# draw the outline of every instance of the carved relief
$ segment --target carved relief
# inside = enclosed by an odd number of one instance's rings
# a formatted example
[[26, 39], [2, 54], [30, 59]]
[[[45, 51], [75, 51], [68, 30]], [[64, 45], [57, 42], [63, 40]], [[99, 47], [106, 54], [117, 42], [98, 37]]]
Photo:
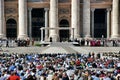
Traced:
[[17, 12], [15, 8], [6, 8], [5, 11], [6, 14], [11, 14], [12, 12], [12, 14]]

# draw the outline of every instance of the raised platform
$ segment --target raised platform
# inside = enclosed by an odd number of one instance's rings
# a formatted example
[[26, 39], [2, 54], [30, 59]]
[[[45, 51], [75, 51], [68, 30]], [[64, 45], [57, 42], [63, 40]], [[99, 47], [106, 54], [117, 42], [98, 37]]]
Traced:
[[50, 53], [52, 54], [57, 53], [67, 53], [65, 54], [70, 53], [79, 53], [86, 54], [94, 52], [95, 53], [111, 52], [119, 52], [120, 51], [120, 47], [93, 47], [87, 46], [89, 47], [85, 46], [75, 46], [71, 43], [66, 42], [60, 43], [61, 42], [57, 42], [55, 43], [50, 43], [48, 46], [44, 47], [37, 47], [33, 46], [29, 47], [14, 47], [8, 48], [4, 47], [0, 48], [3, 50], [0, 50], [0, 52], [4, 52], [15, 53], [41, 53], [39, 54], [47, 53], [45, 54]]

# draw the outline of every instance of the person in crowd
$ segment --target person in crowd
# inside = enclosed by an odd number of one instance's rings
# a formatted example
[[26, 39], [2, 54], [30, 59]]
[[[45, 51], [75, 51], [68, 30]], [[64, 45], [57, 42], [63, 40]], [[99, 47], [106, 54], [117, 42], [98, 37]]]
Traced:
[[10, 76], [7, 80], [20, 80], [20, 78], [17, 74], [16, 72], [12, 72]]
[[[94, 54], [86, 54], [76, 55], [69, 53], [71, 54], [61, 54], [63, 53], [55, 54], [47, 54], [29, 53], [25, 54], [9, 53], [1, 53], [0, 56], [0, 80], [8, 79], [9, 80], [14, 80], [13, 78], [17, 79], [26, 80], [37, 80], [41, 79], [52, 80], [88, 80], [92, 79], [93, 80], [98, 80], [102, 79], [107, 80], [109, 79], [110, 80], [118, 79], [119, 80], [119, 65], [116, 64], [119, 64], [120, 60], [115, 58], [109, 59], [108, 57], [104, 58], [99, 58], [95, 56], [95, 52]], [[77, 54], [79, 54], [78, 52]], [[11, 72], [11, 76], [10, 74]]]

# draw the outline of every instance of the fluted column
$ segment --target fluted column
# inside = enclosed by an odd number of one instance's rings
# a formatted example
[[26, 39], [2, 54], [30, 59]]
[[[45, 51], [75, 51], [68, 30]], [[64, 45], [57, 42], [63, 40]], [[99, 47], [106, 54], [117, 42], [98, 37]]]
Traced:
[[107, 10], [107, 38], [110, 38], [110, 18], [111, 20], [110, 15], [111, 9], [109, 7]]
[[[71, 5], [72, 5], [71, 8], [71, 29], [72, 27], [71, 34], [71, 38], [72, 40], [74, 36], [75, 39], [80, 37], [80, 32], [79, 34], [80, 30], [79, 31], [80, 27], [80, 7], [79, 3], [80, 5], [80, 0], [72, 0]], [[73, 30], [75, 31], [72, 31]], [[73, 34], [73, 32], [74, 32], [74, 33]]]
[[113, 0], [112, 11], [113, 9], [112, 13], [113, 11], [112, 16], [112, 33], [111, 38], [120, 38], [120, 33], [119, 29], [120, 31], [119, 24], [119, 2], [120, 0]]
[[92, 17], [91, 15], [92, 19], [92, 38], [94, 38], [94, 13], [95, 9], [91, 9], [91, 11]]
[[32, 38], [32, 8], [28, 8], [29, 21], [29, 36], [31, 40]]
[[41, 42], [44, 41], [43, 38], [43, 29], [41, 27], [40, 31], [41, 29]]
[[19, 8], [19, 28], [18, 39], [27, 39], [28, 38], [27, 31], [27, 4], [26, 0], [19, 0], [19, 4], [18, 2]]
[[50, 36], [48, 36], [52, 38], [52, 41], [57, 41], [58, 39], [58, 30], [54, 29], [58, 27], [58, 0], [50, 0], [50, 21], [49, 19], [50, 23], [50, 28], [55, 28], [51, 30], [50, 31]]
[[4, 33], [5, 29], [4, 26], [5, 28], [4, 21], [4, 0], [0, 0], [0, 37], [1, 39], [5, 38], [5, 33], [4, 35], [5, 31]]
[[[45, 8], [44, 11], [45, 9], [45, 28], [48, 28], [49, 24], [49, 21], [48, 23], [49, 19], [49, 14], [48, 16], [49, 12], [49, 8]], [[45, 29], [45, 41], [49, 40], [48, 39], [48, 29]]]
[[85, 38], [90, 38], [90, 0], [83, 0], [83, 33]]

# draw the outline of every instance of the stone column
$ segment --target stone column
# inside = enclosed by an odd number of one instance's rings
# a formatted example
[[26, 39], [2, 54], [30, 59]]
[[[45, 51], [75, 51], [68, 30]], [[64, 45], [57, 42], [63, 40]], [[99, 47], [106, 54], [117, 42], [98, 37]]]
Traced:
[[58, 39], [58, 30], [54, 29], [58, 27], [58, 0], [50, 0], [50, 21], [49, 19], [50, 23], [50, 28], [55, 28], [51, 30], [50, 29], [50, 33], [49, 37], [53, 38], [52, 39], [52, 41], [57, 41]]
[[32, 8], [28, 8], [28, 13], [29, 11], [28, 15], [29, 13], [29, 36], [31, 40], [32, 38]]
[[110, 38], [110, 18], [111, 20], [110, 15], [111, 9], [109, 7], [107, 10], [107, 38]]
[[19, 28], [18, 39], [27, 39], [28, 38], [27, 31], [27, 4], [26, 0], [19, 0], [19, 4], [18, 2], [19, 8]]
[[120, 33], [119, 29], [120, 31], [119, 24], [119, 2], [120, 0], [113, 0], [112, 11], [113, 9], [112, 13], [113, 11], [112, 16], [112, 30], [111, 28], [112, 32], [111, 38], [120, 38]]
[[83, 29], [84, 37], [86, 38], [90, 38], [90, 0], [83, 0], [84, 4], [83, 5]]
[[95, 9], [91, 9], [92, 15], [92, 38], [94, 38], [94, 13]]
[[[49, 24], [48, 22], [49, 20], [49, 14], [48, 16], [49, 12], [49, 8], [45, 8], [44, 11], [45, 9], [45, 28], [48, 28]], [[48, 29], [45, 29], [45, 41], [49, 40], [48, 39]]]
[[1, 39], [5, 38], [5, 37], [4, 30], [5, 32], [4, 27], [5, 27], [4, 22], [4, 0], [0, 0], [0, 37]]
[[39, 29], [41, 30], [41, 43], [43, 40], [43, 28]]
[[[72, 7], [71, 8], [71, 27], [74, 31], [71, 30], [71, 39], [73, 39], [73, 35], [76, 40], [76, 38], [80, 38], [80, 32], [79, 34], [80, 29], [79, 31], [80, 27], [80, 0], [72, 0], [71, 3]], [[73, 34], [73, 32], [74, 32], [74, 33]]]

